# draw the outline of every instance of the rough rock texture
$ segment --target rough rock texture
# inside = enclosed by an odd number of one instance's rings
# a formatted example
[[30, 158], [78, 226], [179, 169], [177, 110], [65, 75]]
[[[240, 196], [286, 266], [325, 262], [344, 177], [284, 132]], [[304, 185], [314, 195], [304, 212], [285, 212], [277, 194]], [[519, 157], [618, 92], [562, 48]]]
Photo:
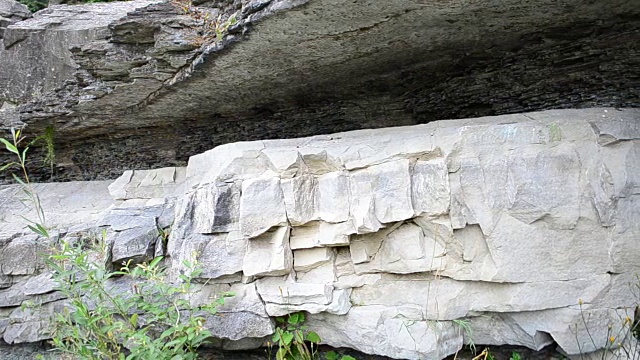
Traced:
[[[202, 44], [201, 23], [166, 2], [140, 0], [128, 3], [57, 6], [8, 27], [0, 51], [0, 101], [18, 108], [0, 112], [0, 122], [4, 127], [27, 122], [34, 137], [50, 125], [56, 128], [57, 162], [55, 180], [116, 178], [123, 170], [185, 165], [189, 156], [228, 142], [325, 134], [348, 130], [423, 123], [439, 119], [472, 117], [546, 109], [597, 106], [640, 107], [638, 76], [640, 53], [640, 8], [633, 1], [511, 0], [494, 3], [471, 1], [398, 1], [284, 0], [220, 1], [203, 3], [203, 8], [224, 20], [234, 13], [238, 21], [221, 42]], [[38, 173], [40, 179], [49, 179], [50, 173]]]
[[[141, 261], [166, 254], [176, 275], [183, 261], [196, 259], [203, 265], [202, 290], [193, 301], [205, 301], [214, 294], [230, 291], [235, 293], [220, 314], [207, 322], [216, 336], [231, 342], [249, 338], [254, 347], [275, 329], [271, 318], [300, 310], [311, 313], [306, 324], [328, 344], [401, 359], [441, 359], [458, 351], [465, 342], [518, 345], [537, 350], [554, 343], [571, 358], [605, 348], [610, 324], [614, 334], [638, 304], [636, 275], [640, 269], [640, 111], [597, 108], [582, 110], [560, 110], [474, 119], [434, 122], [418, 126], [358, 131], [307, 138], [227, 144], [190, 158], [189, 167], [127, 172], [110, 186], [103, 183], [41, 184], [46, 206], [56, 203], [47, 195], [73, 188], [77, 196], [94, 195], [89, 208], [83, 200], [50, 210], [54, 215], [62, 210], [85, 218], [61, 217], [60, 233], [78, 237], [92, 225], [106, 228], [114, 262], [130, 259]], [[6, 343], [34, 342], [47, 337], [47, 314], [64, 305], [36, 253], [47, 242], [22, 232], [14, 216], [0, 243], [0, 333]], [[151, 230], [172, 225], [167, 245]], [[34, 299], [46, 306], [26, 311], [18, 306]], [[21, 209], [3, 206], [0, 212], [6, 219]], [[12, 186], [2, 188], [5, 200]], [[468, 323], [470, 334], [461, 324]]]
[[5, 29], [10, 25], [16, 22], [29, 18], [32, 15], [26, 6], [17, 2], [13, 0], [2, 0], [0, 3], [0, 41], [4, 37]]

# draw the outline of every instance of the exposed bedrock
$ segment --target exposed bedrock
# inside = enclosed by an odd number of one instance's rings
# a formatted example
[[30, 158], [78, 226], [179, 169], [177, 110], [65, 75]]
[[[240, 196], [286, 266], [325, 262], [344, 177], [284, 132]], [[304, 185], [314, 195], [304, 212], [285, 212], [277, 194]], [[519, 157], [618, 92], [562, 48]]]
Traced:
[[[52, 124], [56, 129], [57, 165], [55, 180], [114, 178], [127, 169], [185, 165], [189, 156], [228, 142], [314, 135], [356, 129], [418, 124], [440, 119], [473, 117], [556, 108], [581, 108], [595, 106], [634, 107], [640, 106], [640, 9], [634, 1], [534, 1], [513, 0], [489, 3], [474, 1], [381, 1], [289, 0], [216, 1], [201, 4], [224, 20], [233, 15], [239, 20], [222, 42], [200, 46], [200, 23], [168, 3], [154, 0], [139, 0], [135, 2], [53, 7], [5, 28], [0, 51], [0, 102], [6, 110], [0, 113], [4, 128], [23, 122], [29, 124], [34, 137]], [[43, 171], [41, 180], [51, 176]]]
[[[229, 290], [236, 294], [207, 324], [226, 347], [254, 347], [274, 331], [273, 317], [303, 310], [311, 314], [306, 324], [328, 344], [403, 359], [441, 359], [456, 352], [466, 342], [519, 345], [537, 349], [552, 344], [575, 359], [609, 346], [609, 331], [617, 335], [638, 304], [637, 275], [640, 270], [640, 111], [597, 108], [580, 110], [560, 110], [437, 122], [414, 126], [340, 133], [305, 138], [233, 143], [191, 157], [188, 166], [126, 172], [115, 181], [37, 184], [50, 225], [62, 236], [81, 237], [87, 232], [106, 230], [112, 262], [148, 260], [157, 255], [167, 255], [172, 272], [180, 272], [183, 261], [197, 259], [202, 266], [202, 288], [195, 302]], [[0, 334], [7, 343], [33, 342], [49, 337], [47, 315], [64, 305], [38, 255], [53, 241], [25, 233], [23, 217], [32, 217], [12, 193], [20, 190], [14, 185], [0, 186], [0, 217], [5, 222], [0, 231]], [[158, 227], [172, 230], [166, 244], [159, 239]], [[20, 308], [25, 301], [46, 304], [38, 310]], [[127, 278], [115, 282], [113, 291], [127, 291]], [[636, 341], [630, 336], [615, 341]]]

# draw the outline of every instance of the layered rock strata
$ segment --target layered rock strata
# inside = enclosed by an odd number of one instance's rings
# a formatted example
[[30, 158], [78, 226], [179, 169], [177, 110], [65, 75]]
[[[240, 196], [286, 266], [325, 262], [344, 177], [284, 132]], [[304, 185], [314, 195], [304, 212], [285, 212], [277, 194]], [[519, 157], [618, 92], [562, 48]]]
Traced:
[[[484, 116], [559, 108], [640, 106], [638, 75], [640, 64], [640, 7], [628, 0], [593, 1], [567, 0], [481, 2], [451, 0], [431, 2], [420, 0], [367, 1], [307, 0], [195, 1], [213, 18], [238, 19], [223, 40], [212, 43], [202, 40], [203, 21], [176, 8], [171, 1], [140, 0], [131, 2], [53, 7], [7, 27], [0, 50], [0, 103], [15, 110], [0, 112], [0, 132], [15, 124], [27, 123], [35, 137], [51, 125], [56, 131], [57, 162], [54, 180], [114, 179], [125, 170], [186, 165], [189, 156], [228, 142], [305, 136], [368, 128], [418, 124], [440, 119]], [[33, 175], [50, 182], [50, 172], [38, 172]]]
[[[183, 260], [198, 260], [203, 267], [200, 301], [227, 290], [236, 294], [208, 324], [227, 347], [254, 347], [274, 331], [273, 317], [299, 311], [310, 313], [307, 325], [328, 344], [401, 359], [440, 359], [455, 353], [466, 343], [522, 345], [536, 350], [554, 343], [571, 358], [607, 347], [609, 331], [617, 332], [640, 302], [634, 290], [640, 266], [640, 111], [603, 108], [541, 112], [485, 118], [435, 122], [417, 126], [358, 131], [306, 138], [227, 144], [190, 158], [188, 167], [128, 172], [113, 183], [101, 182], [37, 185], [52, 223], [61, 235], [80, 237], [91, 229], [105, 229], [113, 262], [146, 260], [165, 254], [172, 272], [179, 273]], [[6, 343], [34, 342], [48, 337], [47, 315], [64, 305], [37, 253], [53, 241], [25, 233], [18, 215], [31, 216], [10, 193], [20, 190], [13, 185], [0, 188], [4, 203], [0, 212], [7, 222], [0, 234], [0, 333]], [[161, 241], [157, 229], [171, 230], [167, 243]], [[34, 309], [19, 307], [27, 301], [44, 304]], [[113, 289], [126, 289], [126, 279], [120, 279]]]

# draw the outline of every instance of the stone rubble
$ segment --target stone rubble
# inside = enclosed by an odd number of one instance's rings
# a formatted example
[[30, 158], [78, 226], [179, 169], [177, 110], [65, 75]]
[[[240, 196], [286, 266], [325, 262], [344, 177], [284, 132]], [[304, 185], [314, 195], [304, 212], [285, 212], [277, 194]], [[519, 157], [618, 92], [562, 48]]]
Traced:
[[[455, 353], [467, 342], [491, 345], [522, 345], [537, 350], [554, 343], [570, 357], [598, 351], [606, 346], [607, 325], [620, 326], [620, 319], [632, 315], [639, 298], [631, 290], [640, 267], [640, 111], [597, 108], [435, 122], [419, 126], [360, 131], [301, 139], [263, 141], [225, 145], [192, 157], [188, 167], [128, 172], [112, 183], [73, 184], [75, 201], [49, 199], [65, 193], [61, 184], [37, 185], [52, 219], [66, 219], [60, 214], [77, 213], [58, 225], [74, 230], [60, 231], [60, 235], [82, 236], [80, 229], [105, 229], [113, 263], [129, 260], [146, 261], [161, 254], [168, 257], [171, 271], [180, 272], [183, 260], [197, 260], [204, 270], [197, 280], [205, 284], [194, 301], [205, 301], [224, 292], [234, 293], [217, 316], [206, 320], [217, 338], [257, 345], [274, 331], [273, 317], [299, 311], [309, 312], [307, 324], [327, 344], [400, 359], [440, 359]], [[21, 209], [11, 197], [14, 186], [0, 186], [1, 216], [11, 221], [0, 235], [0, 334], [7, 343], [35, 342], [47, 337], [46, 314], [63, 305], [37, 253], [46, 243], [17, 225]], [[26, 301], [39, 301], [45, 305], [40, 310], [20, 310]], [[473, 333], [469, 333], [459, 324], [467, 322]], [[91, 206], [82, 196], [92, 194]], [[589, 318], [586, 329], [581, 316]], [[590, 342], [587, 328], [596, 341]]]

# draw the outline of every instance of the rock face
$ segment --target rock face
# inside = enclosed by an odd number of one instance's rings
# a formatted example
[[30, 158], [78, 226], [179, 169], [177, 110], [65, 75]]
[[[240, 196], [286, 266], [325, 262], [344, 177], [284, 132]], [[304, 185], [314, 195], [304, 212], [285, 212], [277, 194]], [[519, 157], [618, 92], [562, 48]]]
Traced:
[[[599, 108], [582, 110], [561, 110], [474, 119], [436, 122], [418, 126], [358, 131], [307, 138], [227, 144], [190, 158], [188, 167], [128, 172], [108, 187], [115, 201], [106, 194], [106, 184], [71, 185], [78, 195], [94, 192], [93, 210], [71, 205], [64, 208], [70, 213], [102, 211], [90, 219], [60, 221], [60, 234], [83, 236], [79, 230], [100, 227], [107, 229], [113, 260], [146, 261], [157, 255], [168, 255], [172, 271], [180, 271], [182, 260], [197, 259], [203, 266], [202, 300], [211, 294], [230, 290], [236, 294], [224, 308], [224, 316], [208, 322], [217, 336], [230, 341], [268, 336], [274, 331], [272, 317], [304, 310], [311, 314], [306, 324], [328, 344], [401, 359], [441, 359], [458, 351], [467, 342], [494, 345], [511, 344], [537, 349], [554, 343], [571, 358], [606, 348], [609, 330], [616, 334], [639, 302], [631, 289], [640, 268], [640, 146], [640, 111]], [[47, 314], [65, 302], [54, 293], [40, 259], [33, 255], [44, 241], [18, 230], [12, 217], [10, 231], [3, 233], [0, 248], [0, 333], [6, 343], [33, 342], [47, 337]], [[32, 298], [47, 304], [36, 312], [26, 313], [17, 306]], [[166, 247], [153, 229], [171, 227]], [[0, 214], [8, 218], [17, 208], [3, 206]], [[41, 191], [56, 188], [65, 184], [46, 184]]]
[[0, 3], [0, 40], [2, 40], [7, 27], [12, 24], [19, 21], [29, 18], [32, 15], [26, 6], [17, 2], [13, 0], [2, 0]]
[[[640, 107], [637, 77], [640, 55], [640, 8], [631, 1], [546, 0], [542, 1], [510, 0], [491, 4], [450, 0], [433, 2], [417, 1], [267, 0], [202, 2], [201, 10], [224, 20], [234, 16], [237, 22], [220, 42], [203, 41], [202, 22], [164, 0], [138, 0], [132, 2], [53, 7], [7, 27], [0, 50], [0, 106], [17, 108], [0, 112], [0, 131], [26, 122], [35, 137], [50, 125], [56, 129], [57, 166], [55, 180], [113, 179], [128, 169], [185, 166], [189, 156], [229, 142], [326, 134], [349, 130], [416, 124], [442, 119], [495, 115], [558, 108], [578, 108], [598, 106]], [[48, 181], [51, 175], [44, 172], [33, 175]]]

